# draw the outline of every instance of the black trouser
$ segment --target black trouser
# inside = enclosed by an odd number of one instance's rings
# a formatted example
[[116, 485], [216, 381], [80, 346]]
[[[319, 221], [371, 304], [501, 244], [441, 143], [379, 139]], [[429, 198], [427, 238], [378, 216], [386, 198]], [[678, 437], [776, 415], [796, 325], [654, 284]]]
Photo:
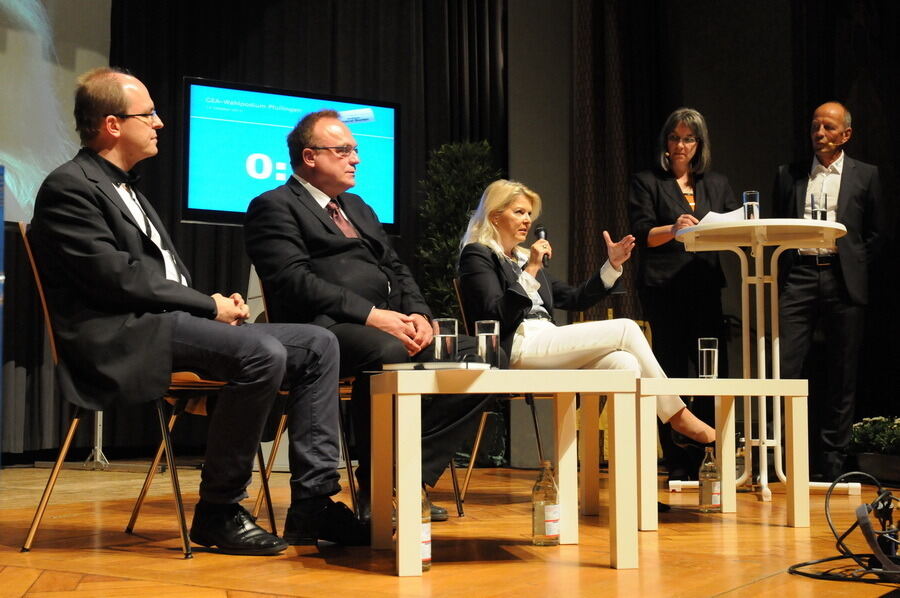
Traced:
[[[640, 293], [644, 313], [651, 326], [653, 351], [667, 376], [677, 378], [696, 376], [698, 354], [697, 339], [703, 337], [714, 337], [719, 339], [719, 354], [718, 373], [720, 377], [726, 376], [728, 371], [727, 344], [723, 322], [720, 287], [706, 284], [692, 277], [686, 277], [661, 288], [643, 288]], [[671, 425], [658, 423], [665, 466], [670, 473], [685, 474], [695, 480], [702, 455], [689, 453], [674, 444], [671, 438]], [[688, 400], [691, 411], [708, 424], [714, 426], [714, 402], [708, 398], [695, 401]]]
[[[434, 352], [431, 345], [411, 358], [400, 340], [378, 329], [359, 324], [338, 323], [328, 329], [337, 336], [341, 350], [341, 377], [355, 376], [351, 405], [353, 416], [354, 445], [353, 455], [358, 461], [357, 477], [363, 485], [368, 485], [369, 475], [371, 409], [369, 387], [369, 376], [364, 373], [381, 370], [382, 364], [412, 361], [429, 361]], [[430, 486], [434, 486], [456, 451], [468, 440], [473, 438], [480, 414], [493, 405], [493, 397], [481, 395], [442, 395], [422, 397], [422, 481]], [[475, 338], [461, 335], [458, 339], [458, 350], [461, 356], [475, 353]]]
[[[233, 503], [244, 499], [251, 479], [252, 467], [263, 429], [281, 387], [289, 390], [288, 400], [282, 403], [288, 416], [289, 453], [292, 499], [334, 494], [340, 490], [337, 466], [339, 461], [337, 380], [339, 359], [337, 342], [333, 335], [321, 327], [301, 324], [250, 324], [232, 326], [174, 311], [172, 371], [192, 370], [214, 379], [230, 382], [216, 394], [216, 406], [211, 414], [204, 467], [201, 475], [200, 494], [202, 499], [215, 503]], [[276, 411], [271, 414], [276, 419], [282, 412]]]
[[[779, 300], [780, 320], [780, 358], [782, 378], [811, 378], [822, 370], [827, 379], [824, 396], [815, 396], [816, 384], [810, 384], [810, 453], [813, 470], [818, 473], [834, 474], [842, 466], [849, 440], [854, 413], [859, 357], [863, 335], [865, 308], [850, 301], [841, 273], [839, 263], [835, 260], [834, 264], [823, 266], [797, 264], [791, 268]], [[826, 360], [824, 364], [807, 363], [814, 332], [819, 325], [824, 335]]]

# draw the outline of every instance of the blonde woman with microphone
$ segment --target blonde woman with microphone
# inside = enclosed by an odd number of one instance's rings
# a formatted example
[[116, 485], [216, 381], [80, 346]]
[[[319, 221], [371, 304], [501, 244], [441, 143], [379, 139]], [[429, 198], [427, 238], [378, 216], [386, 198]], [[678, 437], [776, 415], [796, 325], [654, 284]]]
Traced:
[[[552, 317], [554, 308], [580, 310], [588, 309], [612, 290], [634, 248], [635, 238], [628, 234], [616, 243], [603, 231], [609, 258], [599, 272], [578, 286], [571, 286], [550, 276], [544, 266], [544, 258], [552, 257], [552, 246], [545, 233], [525, 247], [531, 227], [541, 212], [541, 197], [521, 183], [501, 179], [490, 184], [486, 189], [462, 239], [459, 272], [462, 300], [470, 328], [475, 320], [499, 320], [501, 344], [509, 356], [512, 369], [628, 369], [644, 377], [666, 377], [640, 328], [629, 318], [557, 326]], [[709, 443], [715, 440], [715, 431], [691, 413], [678, 396], [657, 397], [657, 416], [697, 443]]]

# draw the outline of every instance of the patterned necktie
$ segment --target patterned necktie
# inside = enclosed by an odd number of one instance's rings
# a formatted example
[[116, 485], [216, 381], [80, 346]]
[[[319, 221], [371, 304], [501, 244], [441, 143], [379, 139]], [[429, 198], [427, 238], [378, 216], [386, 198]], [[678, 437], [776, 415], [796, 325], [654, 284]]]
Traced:
[[341, 213], [340, 208], [336, 201], [333, 199], [326, 204], [326, 208], [333, 221], [347, 238], [359, 238], [359, 235], [353, 226]]

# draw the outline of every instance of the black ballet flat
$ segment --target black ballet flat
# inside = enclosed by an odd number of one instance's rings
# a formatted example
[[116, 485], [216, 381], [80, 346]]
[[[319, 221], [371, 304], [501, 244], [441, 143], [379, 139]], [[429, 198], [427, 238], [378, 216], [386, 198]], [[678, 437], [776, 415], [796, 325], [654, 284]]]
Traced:
[[710, 447], [715, 448], [715, 441], [707, 443], [701, 443], [685, 435], [678, 432], [673, 429], [671, 432], [671, 438], [673, 443], [680, 448], [688, 450], [696, 450], [701, 452], [705, 452], [705, 448]]

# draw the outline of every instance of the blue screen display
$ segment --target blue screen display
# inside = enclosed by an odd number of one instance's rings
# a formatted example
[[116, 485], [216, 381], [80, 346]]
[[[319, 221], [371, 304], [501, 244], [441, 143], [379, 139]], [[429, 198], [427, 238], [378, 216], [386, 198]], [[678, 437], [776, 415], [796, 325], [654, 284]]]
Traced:
[[301, 118], [308, 113], [324, 109], [335, 109], [352, 132], [358, 144], [361, 163], [357, 167], [356, 186], [349, 190], [363, 197], [373, 207], [382, 223], [394, 223], [395, 177], [396, 150], [395, 145], [397, 109], [388, 105], [325, 97], [196, 79], [186, 79], [186, 182], [183, 221], [240, 223], [251, 199], [286, 182], [292, 173], [286, 141], [287, 136]]

